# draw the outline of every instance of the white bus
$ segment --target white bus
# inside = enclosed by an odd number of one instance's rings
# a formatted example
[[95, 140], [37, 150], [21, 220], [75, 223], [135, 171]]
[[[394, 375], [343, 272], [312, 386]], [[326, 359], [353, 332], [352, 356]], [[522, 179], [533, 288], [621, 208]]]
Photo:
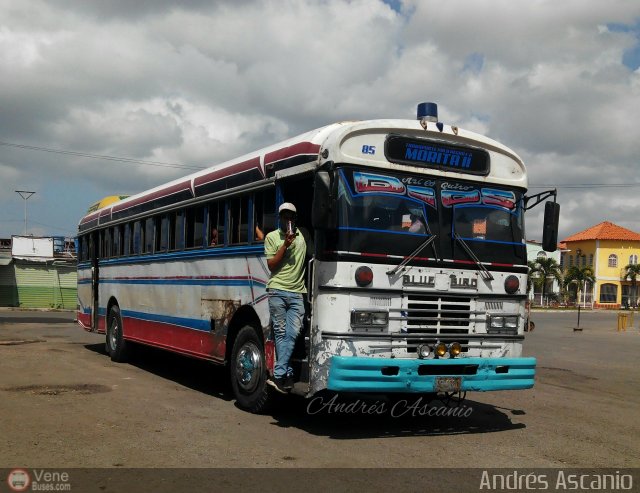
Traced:
[[115, 362], [125, 360], [133, 343], [141, 343], [226, 365], [238, 406], [260, 413], [270, 401], [272, 388], [265, 384], [274, 367], [275, 345], [270, 325], [266, 285], [269, 275], [259, 228], [265, 234], [277, 227], [276, 208], [285, 201], [296, 204], [299, 223], [314, 234], [307, 265], [307, 316], [292, 361], [296, 371], [294, 392], [309, 397], [324, 389], [348, 393], [425, 394], [531, 388], [534, 383], [536, 358], [522, 357], [527, 279], [524, 212], [547, 197], [543, 243], [550, 252], [556, 247], [559, 210], [554, 190], [528, 197], [525, 164], [512, 150], [489, 138], [437, 121], [437, 106], [432, 103], [420, 103], [417, 120], [379, 120], [335, 123], [116, 202], [89, 213], [79, 222], [78, 321], [87, 330], [105, 334], [107, 351]]

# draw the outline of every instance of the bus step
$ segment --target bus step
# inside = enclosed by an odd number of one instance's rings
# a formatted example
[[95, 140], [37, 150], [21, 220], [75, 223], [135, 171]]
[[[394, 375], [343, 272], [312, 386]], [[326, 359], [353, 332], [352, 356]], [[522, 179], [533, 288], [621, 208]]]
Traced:
[[304, 397], [307, 395], [310, 389], [309, 384], [305, 382], [297, 382], [291, 391], [291, 395], [292, 394]]
[[300, 382], [309, 383], [309, 366], [307, 357], [303, 359], [291, 358], [291, 365], [296, 372], [297, 380]]

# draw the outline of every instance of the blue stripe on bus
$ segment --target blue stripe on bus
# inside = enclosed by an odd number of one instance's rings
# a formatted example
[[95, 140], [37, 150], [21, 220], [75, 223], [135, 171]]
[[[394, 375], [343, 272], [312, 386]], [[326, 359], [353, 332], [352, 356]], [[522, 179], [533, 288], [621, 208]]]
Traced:
[[99, 282], [106, 284], [123, 284], [146, 285], [189, 285], [212, 286], [249, 286], [253, 283], [256, 284], [267, 285], [258, 281], [252, 281], [248, 279], [171, 279], [169, 278], [165, 279], [161, 278], [155, 279], [116, 279], [101, 278]]
[[[115, 284], [162, 285], [188, 285], [192, 286], [196, 285], [205, 286], [249, 286], [254, 285], [266, 287], [266, 282], [253, 278], [230, 279], [220, 278], [172, 278], [168, 277], [166, 278], [99, 278], [99, 284]], [[91, 284], [91, 279], [78, 280], [78, 284]]]
[[235, 256], [245, 256], [249, 254], [260, 255], [264, 255], [264, 246], [261, 244], [256, 245], [237, 247], [213, 247], [205, 249], [198, 249], [194, 250], [152, 254], [139, 254], [122, 257], [107, 259], [100, 259], [100, 265], [136, 264], [163, 261], [182, 260], [201, 258]]
[[211, 320], [194, 319], [181, 317], [176, 317], [164, 315], [147, 313], [128, 310], [122, 311], [122, 316], [126, 318], [131, 318], [151, 322], [161, 323], [174, 325], [196, 330], [205, 331], [211, 331]]
[[148, 284], [171, 285], [198, 286], [250, 286], [254, 284], [261, 286], [266, 286], [265, 282], [254, 279], [222, 279], [182, 278], [158, 277], [160, 278], [151, 278], [147, 279], [143, 278], [101, 278], [99, 282], [102, 284]]
[[[165, 315], [147, 313], [130, 310], [123, 310], [121, 313], [122, 317], [152, 322], [170, 324], [196, 330], [207, 331], [211, 331], [211, 322], [209, 319], [205, 320], [182, 317], [176, 317]], [[102, 307], [98, 309], [98, 316], [106, 316], [106, 308]], [[86, 308], [82, 310], [82, 314], [91, 314], [90, 308]]]

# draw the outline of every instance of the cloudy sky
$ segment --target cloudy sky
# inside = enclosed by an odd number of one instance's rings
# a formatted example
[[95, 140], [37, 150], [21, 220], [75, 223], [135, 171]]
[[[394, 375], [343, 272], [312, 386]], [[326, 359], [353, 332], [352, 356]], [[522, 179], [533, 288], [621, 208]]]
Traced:
[[[640, 2], [636, 0], [483, 0], [267, 0], [263, 1], [167, 0], [0, 0], [0, 238], [24, 233], [24, 202], [14, 190], [36, 191], [28, 202], [28, 232], [38, 235], [74, 235], [78, 221], [90, 204], [109, 194], [131, 194], [328, 123], [346, 119], [413, 118], [418, 101], [437, 101], [441, 121], [488, 135], [515, 149], [528, 165], [532, 193], [557, 185], [562, 206], [560, 239], [606, 219], [640, 233]], [[541, 208], [532, 210], [527, 223], [529, 239], [540, 239]], [[88, 156], [110, 156], [148, 163], [128, 162]]]

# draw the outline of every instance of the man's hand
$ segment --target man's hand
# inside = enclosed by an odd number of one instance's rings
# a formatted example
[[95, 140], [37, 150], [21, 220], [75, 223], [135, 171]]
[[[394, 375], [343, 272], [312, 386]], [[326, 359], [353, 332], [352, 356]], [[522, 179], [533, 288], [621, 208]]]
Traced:
[[285, 238], [284, 244], [287, 249], [291, 244], [292, 244], [295, 239], [295, 233], [288, 233]]

